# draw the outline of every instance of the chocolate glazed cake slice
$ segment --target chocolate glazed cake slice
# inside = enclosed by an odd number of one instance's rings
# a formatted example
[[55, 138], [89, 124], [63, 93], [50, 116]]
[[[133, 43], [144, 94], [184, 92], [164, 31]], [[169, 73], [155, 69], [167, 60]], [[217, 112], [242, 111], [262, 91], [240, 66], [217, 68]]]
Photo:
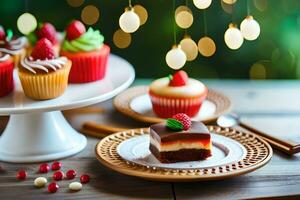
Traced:
[[155, 157], [162, 163], [170, 163], [188, 161], [192, 161], [203, 160], [211, 156], [211, 136], [208, 130], [204, 124], [200, 122], [191, 122], [188, 116], [184, 114], [176, 114], [172, 119], [168, 119], [166, 123], [161, 123], [150, 126], [150, 150]]

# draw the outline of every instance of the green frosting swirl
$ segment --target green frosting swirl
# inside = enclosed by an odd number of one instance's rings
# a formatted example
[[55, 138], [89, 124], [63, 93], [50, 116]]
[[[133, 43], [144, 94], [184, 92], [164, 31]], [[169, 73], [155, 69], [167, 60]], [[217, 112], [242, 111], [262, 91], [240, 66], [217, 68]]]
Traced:
[[179, 121], [175, 119], [171, 118], [169, 118], [168, 120], [167, 118], [166, 125], [169, 129], [176, 131], [180, 131], [183, 130], [184, 127], [182, 123]]
[[93, 50], [101, 48], [103, 44], [104, 38], [99, 31], [100, 30], [94, 30], [91, 28], [89, 28], [87, 32], [80, 36], [79, 38], [69, 41], [66, 38], [63, 43], [62, 48], [65, 51], [76, 52], [80, 52], [93, 51]]

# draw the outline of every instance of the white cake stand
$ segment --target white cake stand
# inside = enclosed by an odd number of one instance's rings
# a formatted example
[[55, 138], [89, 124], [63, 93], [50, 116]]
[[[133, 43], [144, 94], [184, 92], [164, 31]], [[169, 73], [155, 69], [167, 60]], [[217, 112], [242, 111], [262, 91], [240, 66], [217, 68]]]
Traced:
[[135, 74], [133, 67], [125, 60], [112, 54], [109, 59], [108, 67], [108, 71], [105, 79], [95, 82], [83, 84], [70, 84], [64, 94], [58, 98], [52, 100], [42, 101], [35, 101], [25, 97], [16, 72], [14, 73], [15, 81], [15, 88], [14, 92], [4, 98], [0, 98], [0, 115], [10, 115], [10, 119], [6, 128], [0, 138], [0, 160], [8, 162], [25, 163], [45, 161], [63, 158], [77, 153], [84, 149], [87, 143], [86, 137], [74, 130], [65, 119], [60, 110], [64, 110], [82, 107], [104, 101], [111, 98], [125, 89], [133, 82]]

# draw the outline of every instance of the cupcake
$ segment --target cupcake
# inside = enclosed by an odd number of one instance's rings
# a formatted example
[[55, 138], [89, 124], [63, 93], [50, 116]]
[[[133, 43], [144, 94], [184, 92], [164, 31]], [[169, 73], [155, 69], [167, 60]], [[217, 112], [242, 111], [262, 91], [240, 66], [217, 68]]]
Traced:
[[167, 118], [171, 117], [177, 113], [184, 113], [191, 117], [195, 116], [199, 111], [201, 107], [202, 103], [205, 99], [208, 91], [204, 84], [197, 80], [188, 77], [187, 73], [183, 71], [178, 71], [172, 76], [158, 79], [151, 83], [149, 93], [154, 111], [156, 115], [163, 118]]
[[0, 97], [2, 97], [8, 94], [12, 91], [14, 87], [13, 78], [13, 73], [14, 65], [12, 57], [8, 54], [0, 52]]
[[52, 99], [62, 95], [67, 87], [68, 81], [68, 77], [71, 67], [71, 62], [65, 57], [56, 57], [53, 49], [52, 44], [48, 39], [44, 38], [38, 41], [33, 49], [31, 56], [26, 57], [22, 60], [18, 70], [18, 72], [22, 87], [24, 92], [27, 97], [37, 100], [43, 100]]
[[72, 61], [72, 67], [70, 72], [69, 81], [71, 83], [84, 83], [91, 82], [103, 79], [105, 77], [107, 66], [108, 57], [110, 52], [109, 46], [103, 44], [104, 38], [98, 30], [94, 30], [90, 27], [87, 32], [84, 25], [80, 21], [74, 20], [66, 29], [66, 37], [62, 45], [62, 49], [60, 54], [68, 58]]
[[43, 39], [41, 38], [46, 38], [52, 43], [54, 52], [55, 52], [55, 56], [58, 56], [59, 54], [60, 48], [60, 44], [57, 31], [56, 30], [54, 26], [50, 23], [46, 22], [47, 23], [39, 23], [37, 29], [27, 35], [28, 41], [29, 41], [29, 45], [27, 49], [27, 55], [30, 55], [34, 46], [38, 40]]
[[19, 65], [20, 61], [24, 56], [25, 58], [26, 50], [25, 48], [27, 44], [27, 39], [24, 37], [19, 37], [13, 36], [13, 32], [9, 29], [5, 32], [5, 31], [1, 25], [0, 27], [0, 52], [11, 55], [12, 58], [16, 67]]

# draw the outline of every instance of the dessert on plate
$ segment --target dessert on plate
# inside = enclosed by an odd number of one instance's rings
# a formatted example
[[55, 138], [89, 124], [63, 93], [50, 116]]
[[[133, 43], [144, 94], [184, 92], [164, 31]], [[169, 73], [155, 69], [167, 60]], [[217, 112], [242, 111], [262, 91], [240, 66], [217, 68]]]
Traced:
[[0, 97], [4, 96], [8, 94], [13, 90], [14, 86], [13, 79], [13, 75], [14, 65], [12, 57], [9, 54], [0, 52]]
[[42, 37], [36, 44], [30, 56], [25, 57], [21, 62], [18, 71], [19, 76], [23, 90], [26, 96], [33, 99], [37, 100], [41, 100], [52, 99], [62, 95], [67, 87], [68, 83], [68, 77], [70, 70], [72, 62], [65, 57], [56, 57], [53, 49], [52, 44], [48, 39]]
[[166, 77], [158, 79], [152, 82], [150, 86], [149, 93], [152, 104], [153, 110], [158, 117], [166, 118], [170, 117], [178, 113], [184, 113], [191, 117], [195, 116], [199, 111], [201, 107], [202, 103], [205, 99], [208, 91], [205, 85], [201, 82], [195, 79], [189, 78], [185, 71], [181, 70], [176, 72], [173, 76]]
[[60, 48], [60, 44], [58, 36], [58, 34], [55, 28], [51, 23], [47, 22], [43, 23], [39, 23], [37, 29], [33, 31], [27, 35], [27, 38], [29, 42], [29, 46], [27, 48], [27, 55], [30, 55], [32, 51], [33, 48], [38, 40], [43, 39], [41, 38], [46, 38], [52, 43], [54, 52], [55, 52], [55, 56], [58, 56], [59, 54]]
[[107, 68], [107, 63], [110, 50], [109, 46], [103, 44], [104, 38], [98, 30], [94, 30], [90, 27], [87, 31], [84, 25], [79, 20], [75, 20], [70, 23], [66, 29], [66, 35], [62, 47], [60, 54], [68, 58], [72, 61], [72, 66], [69, 78], [69, 83], [84, 83], [91, 82], [103, 79], [105, 76]]
[[12, 59], [14, 62], [15, 67], [17, 67], [19, 64], [20, 60], [24, 57], [25, 57], [26, 52], [27, 40], [25, 37], [19, 37], [13, 36], [13, 34], [12, 30], [8, 29], [5, 31], [3, 27], [0, 24], [0, 52], [11, 55]]
[[211, 149], [212, 147], [211, 136], [208, 130], [204, 124], [200, 122], [191, 121], [189, 117], [185, 114], [179, 113], [170, 118], [166, 122], [155, 124], [150, 126], [150, 151], [160, 162], [165, 163], [169, 163], [191, 161], [203, 160], [211, 156]]

